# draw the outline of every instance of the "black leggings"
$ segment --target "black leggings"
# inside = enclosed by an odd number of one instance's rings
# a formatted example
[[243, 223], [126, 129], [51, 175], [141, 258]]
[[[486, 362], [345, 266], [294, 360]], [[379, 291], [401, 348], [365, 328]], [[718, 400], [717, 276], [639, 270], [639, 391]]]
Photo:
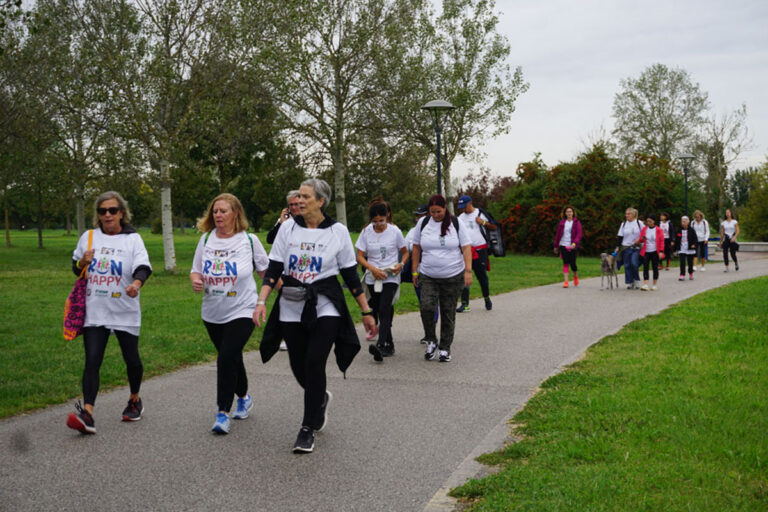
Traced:
[[643, 263], [643, 277], [646, 282], [649, 278], [649, 262], [651, 263], [653, 272], [653, 279], [658, 281], [659, 275], [659, 257], [657, 252], [646, 252], [644, 256]]
[[304, 324], [300, 322], [282, 322], [284, 338], [288, 347], [289, 358], [291, 369], [298, 383], [304, 390], [304, 409], [302, 425], [315, 429], [319, 428], [322, 424], [321, 411], [322, 404], [325, 398], [326, 386], [326, 363], [331, 349], [341, 325], [342, 318], [338, 317], [319, 317], [315, 329], [311, 330]]
[[734, 263], [734, 264], [738, 265], [738, 260], [736, 254], [736, 250], [735, 246], [731, 242], [730, 237], [726, 236], [722, 244], [724, 263], [727, 267], [729, 264], [729, 250]]
[[238, 318], [223, 324], [212, 323], [203, 321], [212, 342], [218, 351], [217, 364], [217, 403], [220, 411], [230, 412], [234, 398], [234, 393], [243, 398], [247, 393], [248, 387], [248, 381], [242, 352], [254, 328], [252, 318]]
[[664, 244], [664, 251], [665, 257], [663, 261], [665, 261], [668, 268], [672, 258], [673, 248], [672, 238], [666, 238]]
[[[82, 387], [84, 404], [94, 405], [99, 388], [99, 374], [111, 329], [104, 327], [84, 327], [83, 332], [83, 337], [85, 353], [85, 366], [82, 379]], [[131, 394], [139, 393], [143, 372], [143, 365], [139, 355], [138, 346], [138, 337], [125, 331], [115, 330], [115, 334], [118, 340], [126, 366]]]
[[[483, 297], [489, 297], [489, 280], [487, 275], [488, 249], [477, 249], [476, 251], [479, 257], [472, 260], [472, 269], [480, 285]], [[470, 287], [463, 287], [461, 294], [461, 302], [464, 304], [469, 304]]]
[[374, 313], [374, 317], [379, 325], [379, 345], [388, 344], [392, 344], [393, 340], [391, 332], [393, 315], [394, 313], [393, 300], [398, 288], [398, 283], [384, 283], [382, 292], [378, 293], [372, 291], [372, 285], [368, 288], [371, 288], [371, 296], [370, 305]]
[[569, 265], [572, 272], [576, 273], [578, 269], [577, 268], [576, 260], [577, 256], [577, 249], [573, 248], [569, 251], [564, 246], [560, 246], [559, 253], [564, 265]]
[[680, 275], [684, 276], [686, 272], [686, 261], [688, 268], [688, 273], [692, 275], [694, 271], [693, 261], [695, 254], [687, 254], [679, 253], [680, 267]]

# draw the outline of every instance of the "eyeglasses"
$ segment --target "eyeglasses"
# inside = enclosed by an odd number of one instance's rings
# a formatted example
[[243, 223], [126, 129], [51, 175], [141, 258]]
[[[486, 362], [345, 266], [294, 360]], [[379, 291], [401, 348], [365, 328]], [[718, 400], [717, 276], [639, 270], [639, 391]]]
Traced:
[[298, 207], [299, 205], [299, 203], [289, 203], [288, 206], [291, 207]]
[[97, 208], [97, 212], [98, 214], [103, 216], [104, 214], [105, 216], [108, 211], [111, 215], [116, 215], [120, 210], [120, 208], [118, 207], [111, 207], [107, 208]]

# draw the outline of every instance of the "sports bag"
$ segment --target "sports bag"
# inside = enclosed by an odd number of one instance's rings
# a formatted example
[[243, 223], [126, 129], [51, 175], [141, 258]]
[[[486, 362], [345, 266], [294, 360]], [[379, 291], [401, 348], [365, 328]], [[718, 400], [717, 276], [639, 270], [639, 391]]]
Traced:
[[[63, 326], [63, 336], [65, 340], [70, 341], [82, 334], [86, 312], [87, 269], [89, 265], [84, 265], [65, 303]], [[89, 230], [87, 251], [91, 249], [93, 234], [93, 230]]]

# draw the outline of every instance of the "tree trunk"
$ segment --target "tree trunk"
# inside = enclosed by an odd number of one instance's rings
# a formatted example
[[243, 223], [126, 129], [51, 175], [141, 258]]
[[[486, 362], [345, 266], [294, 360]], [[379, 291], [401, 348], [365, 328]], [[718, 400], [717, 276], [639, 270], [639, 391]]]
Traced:
[[7, 198], [5, 198], [4, 203], [4, 217], [5, 227], [6, 247], [9, 248], [11, 247], [10, 229], [9, 216], [9, 210]]
[[346, 171], [341, 148], [336, 147], [332, 156], [334, 169], [334, 188], [336, 212], [336, 220], [342, 224], [347, 225], [345, 192], [345, 177]]
[[176, 261], [173, 234], [172, 215], [171, 192], [171, 182], [168, 158], [161, 157], [160, 163], [161, 185], [161, 216], [164, 254], [164, 267], [166, 272], [172, 273], [176, 274]]
[[82, 189], [77, 190], [76, 209], [76, 222], [77, 226], [78, 236], [79, 237], [86, 231], [85, 216], [84, 198], [82, 196]]
[[66, 234], [68, 237], [71, 233], [72, 223], [72, 217], [71, 212], [68, 208], [66, 211], [65, 220], [65, 226]]
[[38, 247], [39, 249], [43, 249], [43, 236], [42, 232], [43, 228], [43, 205], [42, 192], [38, 186], [38, 192], [37, 197], [38, 201], [37, 216]]

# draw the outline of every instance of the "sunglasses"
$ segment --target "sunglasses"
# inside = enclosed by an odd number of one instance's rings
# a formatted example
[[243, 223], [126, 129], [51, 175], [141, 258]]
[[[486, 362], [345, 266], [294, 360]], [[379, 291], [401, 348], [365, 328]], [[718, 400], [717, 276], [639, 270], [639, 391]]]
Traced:
[[108, 211], [111, 215], [116, 215], [120, 210], [120, 208], [118, 207], [111, 207], [107, 208], [97, 208], [97, 212], [98, 214], [103, 216], [104, 214], [105, 216]]

